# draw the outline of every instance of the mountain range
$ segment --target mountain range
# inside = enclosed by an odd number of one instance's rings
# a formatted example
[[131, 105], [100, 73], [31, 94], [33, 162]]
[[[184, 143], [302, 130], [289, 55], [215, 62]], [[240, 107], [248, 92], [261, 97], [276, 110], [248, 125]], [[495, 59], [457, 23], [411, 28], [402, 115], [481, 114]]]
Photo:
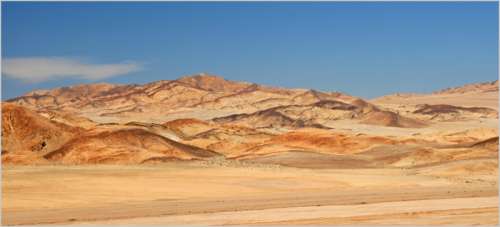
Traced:
[[180, 78], [176, 80], [163, 80], [141, 85], [85, 84], [46, 90], [36, 90], [2, 103], [2, 163], [8, 164], [136, 164], [183, 161], [224, 160], [316, 168], [342, 168], [365, 167], [376, 168], [433, 165], [460, 160], [479, 159], [494, 160], [497, 155], [498, 139], [498, 81], [470, 85], [438, 91], [431, 94], [398, 94], [367, 100], [338, 92], [324, 92], [308, 89], [291, 89], [274, 87], [245, 82], [230, 81], [218, 76], [200, 74]]

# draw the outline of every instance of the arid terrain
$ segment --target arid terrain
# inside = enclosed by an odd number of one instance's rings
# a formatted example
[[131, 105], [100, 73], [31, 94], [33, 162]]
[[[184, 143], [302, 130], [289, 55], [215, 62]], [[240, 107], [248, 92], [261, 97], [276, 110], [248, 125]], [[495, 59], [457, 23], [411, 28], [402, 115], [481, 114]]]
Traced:
[[457, 225], [498, 224], [498, 81], [480, 83], [445, 89], [428, 94], [395, 94], [367, 100], [344, 93], [273, 87], [245, 82], [230, 81], [218, 76], [201, 74], [139, 85], [86, 84], [47, 90], [36, 90], [2, 103], [2, 225], [62, 224], [254, 225], [355, 224], [453, 224]]

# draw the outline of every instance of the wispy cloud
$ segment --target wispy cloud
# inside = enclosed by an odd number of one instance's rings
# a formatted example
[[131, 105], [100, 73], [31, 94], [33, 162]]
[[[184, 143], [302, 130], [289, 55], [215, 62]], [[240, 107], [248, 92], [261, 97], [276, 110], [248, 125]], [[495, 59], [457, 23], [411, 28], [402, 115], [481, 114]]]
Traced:
[[114, 64], [91, 64], [82, 62], [75, 59], [60, 57], [24, 57], [22, 58], [11, 58], [3, 59], [2, 64], [2, 74], [8, 77], [32, 83], [41, 82], [54, 79], [69, 78], [76, 78], [90, 80], [99, 80], [125, 74], [140, 70], [141, 66], [137, 63], [129, 62]]

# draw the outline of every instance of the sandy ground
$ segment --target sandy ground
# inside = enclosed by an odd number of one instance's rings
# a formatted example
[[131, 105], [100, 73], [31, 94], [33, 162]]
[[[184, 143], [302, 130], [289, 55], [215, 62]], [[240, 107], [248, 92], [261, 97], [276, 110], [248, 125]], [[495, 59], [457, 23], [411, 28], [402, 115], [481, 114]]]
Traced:
[[[191, 225], [233, 225], [237, 224], [254, 225], [299, 224], [365, 224], [369, 223], [378, 224], [413, 224], [417, 221], [426, 224], [466, 224], [470, 225], [479, 224], [494, 224], [498, 223], [497, 197], [483, 197], [479, 198], [467, 198], [445, 199], [424, 200], [397, 202], [386, 202], [362, 205], [307, 206], [303, 207], [284, 208], [244, 211], [223, 212], [204, 214], [180, 215], [113, 220], [94, 222], [89, 222], [85, 224], [135, 224], [170, 225], [181, 223]], [[421, 219], [428, 219], [427, 222]]]
[[431, 224], [498, 224], [498, 185], [496, 181], [480, 179], [475, 180], [424, 175], [410, 169], [302, 169], [272, 166], [239, 167], [203, 166], [190, 164], [164, 164], [147, 166], [51, 166], [37, 167], [3, 166], [2, 225], [32, 224], [189, 224], [210, 225], [233, 224]]

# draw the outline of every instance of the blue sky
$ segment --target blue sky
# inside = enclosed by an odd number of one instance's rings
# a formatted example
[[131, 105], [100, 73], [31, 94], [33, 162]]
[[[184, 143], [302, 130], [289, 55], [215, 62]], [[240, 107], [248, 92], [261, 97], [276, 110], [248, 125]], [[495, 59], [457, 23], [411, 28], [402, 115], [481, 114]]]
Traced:
[[[60, 2], [44, 3], [22, 2], [2, 2], [2, 99], [15, 97], [33, 89], [43, 89], [82, 83], [104, 82], [119, 83], [142, 83], [204, 72], [219, 75], [232, 80], [241, 80], [276, 86], [311, 88], [324, 91], [341, 91], [354, 95], [369, 98], [397, 92], [425, 92], [466, 83], [496, 80], [498, 75], [498, 2], [422, 2], [418, 3], [374, 2], [370, 3], [340, 2], [275, 2], [271, 3], [255, 2], [182, 3], [178, 2], [134, 3]], [[43, 75], [30, 75], [40, 73], [40, 67], [48, 72]], [[52, 71], [57, 69], [60, 75], [52, 76]], [[67, 71], [76, 68], [74, 75]]]

